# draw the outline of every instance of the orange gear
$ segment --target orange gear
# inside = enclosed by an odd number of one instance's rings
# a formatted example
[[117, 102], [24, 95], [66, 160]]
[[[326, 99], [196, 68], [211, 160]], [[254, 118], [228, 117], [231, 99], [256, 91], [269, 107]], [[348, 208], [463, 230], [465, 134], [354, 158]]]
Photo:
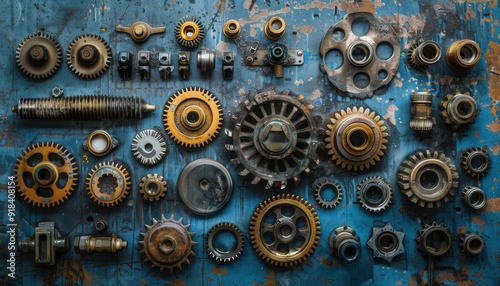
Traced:
[[100, 205], [107, 206], [113, 206], [123, 201], [124, 198], [128, 195], [131, 185], [131, 178], [127, 169], [123, 166], [115, 162], [107, 162], [105, 163], [100, 163], [93, 168], [88, 175], [87, 180], [87, 187], [88, 193], [92, 199]]

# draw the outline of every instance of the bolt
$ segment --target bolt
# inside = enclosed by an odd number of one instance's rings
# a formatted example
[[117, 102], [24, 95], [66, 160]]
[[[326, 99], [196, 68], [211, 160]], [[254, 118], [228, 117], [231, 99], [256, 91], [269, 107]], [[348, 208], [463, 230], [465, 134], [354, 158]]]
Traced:
[[302, 50], [298, 50], [297, 53], [298, 56], [302, 56], [303, 55], [303, 51]]
[[29, 50], [29, 58], [32, 63], [37, 64], [41, 64], [47, 61], [48, 55], [47, 51], [44, 46], [36, 45]]
[[93, 64], [96, 62], [98, 54], [96, 48], [90, 45], [84, 45], [78, 52], [78, 57], [81, 62], [89, 65]]

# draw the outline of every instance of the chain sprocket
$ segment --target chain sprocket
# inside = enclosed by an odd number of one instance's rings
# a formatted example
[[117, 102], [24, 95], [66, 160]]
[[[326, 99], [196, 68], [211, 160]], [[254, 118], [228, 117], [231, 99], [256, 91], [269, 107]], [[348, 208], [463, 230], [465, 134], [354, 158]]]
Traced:
[[105, 163], [100, 163], [92, 168], [87, 177], [87, 186], [88, 194], [96, 203], [107, 207], [116, 205], [123, 201], [123, 200], [129, 193], [131, 186], [131, 179], [130, 174], [124, 166], [115, 162], [107, 162]]
[[67, 62], [70, 69], [77, 75], [83, 78], [91, 79], [102, 75], [109, 66], [111, 62], [111, 50], [107, 42], [100, 36], [92, 34], [84, 34], [76, 37], [71, 43], [67, 51]]
[[357, 197], [362, 207], [371, 212], [377, 212], [385, 210], [389, 205], [392, 201], [392, 187], [389, 181], [382, 177], [378, 176], [372, 176], [364, 179], [359, 185], [357, 189]]
[[157, 201], [164, 197], [167, 190], [167, 181], [164, 180], [163, 176], [156, 174], [149, 174], [143, 177], [139, 185], [140, 191], [141, 196], [142, 195], [143, 199], [151, 201]]
[[[339, 204], [343, 197], [343, 192], [341, 187], [339, 183], [335, 180], [329, 177], [322, 177], [317, 179], [313, 182], [312, 187], [315, 193], [315, 198], [319, 205], [324, 208], [334, 208]], [[329, 188], [335, 195], [330, 199], [325, 199], [324, 192], [328, 190]]]
[[61, 64], [62, 56], [61, 47], [55, 38], [41, 31], [33, 34], [29, 35], [20, 42], [16, 50], [16, 61], [18, 66], [23, 73], [31, 78], [42, 79], [50, 77], [57, 71]]
[[452, 242], [452, 238], [450, 233], [448, 229], [444, 227], [443, 223], [438, 224], [434, 221], [431, 225], [425, 224], [424, 228], [418, 231], [419, 236], [416, 239], [418, 244], [418, 248], [425, 254], [429, 256], [437, 258], [445, 255], [449, 250], [451, 246]]
[[[227, 262], [235, 260], [241, 254], [243, 247], [244, 241], [243, 234], [240, 229], [233, 224], [226, 222], [215, 224], [210, 230], [207, 235], [207, 246], [210, 256], [217, 261], [223, 262]], [[234, 237], [236, 241], [235, 245], [230, 249], [220, 249], [215, 245], [217, 244], [216, 240], [222, 239], [217, 237], [224, 232], [230, 232]]]

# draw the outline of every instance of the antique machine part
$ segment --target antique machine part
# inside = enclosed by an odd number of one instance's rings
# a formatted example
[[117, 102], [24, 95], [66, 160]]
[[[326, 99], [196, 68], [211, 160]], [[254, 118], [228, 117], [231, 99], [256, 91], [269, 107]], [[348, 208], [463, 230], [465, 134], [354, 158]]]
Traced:
[[270, 264], [282, 267], [288, 267], [298, 265], [307, 259], [314, 251], [319, 243], [320, 233], [320, 224], [319, 219], [313, 207], [305, 200], [297, 196], [289, 194], [282, 194], [270, 198], [261, 203], [258, 208], [254, 212], [250, 222], [250, 238], [253, 246], [260, 257]]
[[459, 235], [459, 245], [461, 252], [462, 252], [467, 255], [477, 255], [481, 253], [484, 249], [484, 242], [482, 237], [475, 233], [467, 232], [467, 233]]
[[[223, 262], [227, 262], [235, 260], [236, 258], [240, 256], [243, 248], [244, 240], [243, 234], [240, 229], [235, 226], [234, 224], [226, 222], [215, 224], [210, 230], [207, 235], [207, 246], [210, 256], [217, 261]], [[235, 243], [232, 247], [227, 249], [224, 247], [219, 248], [218, 244], [223, 240], [221, 236], [226, 232], [229, 233], [235, 239]]]
[[212, 70], [214, 70], [215, 66], [215, 62], [216, 56], [214, 51], [209, 49], [203, 48], [197, 53], [197, 66], [203, 73], [207, 73], [211, 74]]
[[69, 46], [67, 53], [67, 61], [70, 69], [77, 75], [84, 78], [89, 79], [95, 78], [103, 74], [104, 72], [109, 66], [111, 62], [111, 49], [105, 40], [100, 36], [92, 34], [84, 34], [76, 37]]
[[98, 120], [106, 118], [128, 118], [139, 119], [145, 114], [156, 110], [156, 106], [145, 103], [142, 97], [116, 97], [101, 95], [85, 95], [59, 98], [23, 98], [19, 99], [18, 104], [12, 107], [11, 111], [18, 114], [21, 119], [68, 119], [91, 120]]
[[120, 145], [117, 139], [113, 137], [107, 132], [103, 130], [96, 130], [91, 133], [88, 138], [83, 141], [82, 145], [83, 149], [87, 150], [92, 154], [96, 156], [104, 156], [108, 154], [113, 149]]
[[231, 197], [233, 188], [233, 184], [231, 176], [228, 170], [220, 163], [211, 159], [203, 158], [192, 161], [185, 166], [179, 175], [177, 182], [178, 193], [181, 200], [186, 206], [190, 210], [194, 213], [200, 215], [211, 215], [221, 210], [229, 201]]
[[131, 52], [127, 51], [120, 51], [118, 55], [118, 66], [117, 68], [119, 76], [124, 80], [130, 80], [132, 77], [132, 65], [133, 57]]
[[377, 212], [385, 210], [389, 205], [392, 201], [392, 187], [389, 181], [382, 177], [378, 176], [372, 176], [364, 179], [359, 185], [357, 189], [357, 197], [362, 207], [371, 212]]
[[35, 229], [35, 238], [30, 238], [26, 237], [17, 244], [21, 252], [26, 253], [35, 253], [35, 263], [37, 264], [55, 266], [56, 254], [65, 253], [69, 250], [69, 240], [65, 237], [61, 236], [59, 232], [55, 227], [54, 222], [40, 222]]
[[30, 146], [20, 155], [14, 168], [15, 184], [20, 196], [26, 200], [31, 204], [38, 207], [53, 207], [58, 205], [68, 198], [78, 185], [78, 169], [76, 161], [72, 154], [64, 147], [54, 143], [48, 142], [42, 142]]
[[472, 40], [466, 39], [462, 39], [464, 40], [459, 40], [451, 44], [448, 48], [446, 52], [446, 61], [449, 67], [456, 71], [464, 71], [469, 69], [475, 66], [479, 61], [481, 57], [481, 50], [478, 44]]
[[283, 78], [283, 70], [284, 66], [301, 66], [304, 62], [304, 54], [303, 50], [289, 50], [285, 44], [279, 43], [272, 44], [268, 49], [262, 50], [258, 50], [258, 42], [255, 47], [252, 45], [246, 53], [245, 58], [245, 64], [249, 66], [269, 66], [273, 67], [274, 73], [275, 78]]
[[[329, 80], [335, 87], [353, 97], [361, 99], [372, 96], [374, 91], [389, 83], [398, 70], [400, 55], [400, 49], [399, 38], [390, 24], [366, 12], [357, 12], [345, 15], [341, 21], [331, 26], [323, 38], [320, 47], [320, 53], [323, 59], [320, 68], [327, 76]], [[335, 50], [343, 54], [343, 65], [333, 70], [326, 61], [328, 52]], [[358, 24], [361, 28], [357, 29]]]
[[64, 94], [63, 89], [59, 87], [54, 87], [51, 91], [51, 96], [55, 98], [62, 97]]
[[284, 36], [286, 27], [286, 23], [285, 22], [281, 17], [276, 16], [274, 17], [273, 17], [266, 23], [264, 31], [266, 36], [270, 39], [275, 41], [278, 40]]
[[76, 236], [74, 240], [74, 249], [77, 254], [82, 254], [103, 253], [116, 253], [127, 247], [127, 241], [124, 240], [118, 237], [113, 233], [110, 237], [93, 237], [88, 235]]
[[218, 134], [222, 126], [223, 118], [222, 108], [218, 100], [210, 91], [197, 87], [188, 87], [180, 90], [171, 96], [165, 105], [163, 120], [166, 131], [175, 143], [188, 148], [196, 148], [204, 146], [212, 141]]
[[152, 27], [148, 24], [144, 22], [140, 21], [134, 23], [130, 26], [129, 27], [125, 27], [120, 25], [116, 26], [115, 31], [118, 32], [128, 33], [132, 38], [134, 40], [137, 42], [143, 42], [147, 40], [151, 34], [154, 34], [161, 33], [165, 32], [165, 27]]
[[174, 71], [174, 67], [172, 64], [172, 57], [171, 52], [160, 52], [158, 57], [159, 65], [158, 69], [159, 69], [160, 76], [163, 80], [167, 80], [170, 79], [170, 74]]
[[454, 94], [449, 94], [445, 96], [443, 100], [440, 104], [440, 115], [444, 122], [448, 125], [453, 129], [458, 129], [463, 126], [466, 126], [475, 122], [475, 119], [479, 113], [478, 105], [476, 101], [468, 92], [464, 93], [457, 92]]
[[423, 91], [425, 92], [415, 92], [411, 94], [410, 99], [411, 104], [410, 123], [410, 128], [417, 131], [427, 131], [431, 130], [433, 126], [432, 109], [432, 101], [433, 97], [429, 92]]
[[138, 54], [138, 69], [141, 80], [149, 80], [150, 78], [150, 69], [151, 61], [150, 56], [151, 58], [151, 52], [149, 51], [139, 51]]
[[449, 250], [451, 246], [452, 238], [450, 233], [447, 228], [444, 227], [443, 224], [438, 224], [434, 221], [431, 225], [425, 224], [424, 229], [418, 231], [419, 236], [417, 237], [418, 247], [423, 253], [431, 257], [436, 258], [444, 256]]
[[233, 79], [234, 69], [234, 59], [237, 53], [233, 52], [223, 52], [222, 63], [222, 72], [224, 80], [231, 80]]
[[466, 186], [462, 192], [461, 199], [462, 197], [463, 202], [473, 209], [477, 210], [482, 208], [486, 205], [487, 201], [487, 198], [485, 192], [481, 189], [477, 187], [471, 186]]
[[485, 146], [481, 148], [477, 147], [473, 147], [469, 148], [462, 152], [460, 159], [462, 168], [470, 177], [478, 179], [485, 176], [489, 172], [490, 166], [490, 158], [487, 152], [488, 148], [489, 147]]
[[140, 184], [139, 183], [140, 193], [144, 200], [149, 200], [150, 202], [157, 201], [164, 197], [167, 190], [167, 181], [164, 180], [163, 176], [156, 174], [153, 175], [149, 174], [147, 176], [143, 177]]
[[329, 236], [328, 240], [330, 249], [332, 253], [336, 253], [340, 260], [345, 263], [352, 263], [358, 260], [361, 256], [361, 252], [362, 250], [359, 237], [356, 236], [356, 232], [351, 227], [347, 226], [340, 226], [333, 230]]
[[423, 69], [427, 68], [430, 65], [434, 64], [440, 60], [441, 56], [441, 47], [434, 41], [429, 40], [424, 42], [421, 38], [419, 41], [412, 44], [408, 52], [407, 61], [408, 59], [409, 64], [416, 68]]
[[238, 21], [233, 19], [231, 19], [226, 22], [223, 27], [223, 32], [226, 37], [230, 39], [232, 39], [236, 38], [240, 35], [241, 31], [241, 27]]
[[354, 171], [367, 169], [376, 164], [384, 154], [384, 150], [386, 149], [387, 137], [386, 127], [383, 120], [381, 120], [379, 115], [367, 108], [359, 107], [353, 107], [346, 110], [342, 110], [331, 115], [330, 120], [331, 124], [328, 124], [327, 136], [325, 140], [327, 144], [325, 147], [329, 149], [328, 154], [332, 156], [331, 159], [335, 164], [340, 166], [345, 169]]
[[405, 233], [396, 231], [392, 226], [389, 221], [385, 226], [380, 228], [374, 227], [372, 229], [372, 235], [367, 244], [373, 251], [373, 258], [381, 258], [385, 259], [389, 263], [397, 256], [403, 254], [405, 251], [403, 243]]
[[106, 229], [107, 231], [108, 226], [108, 222], [105, 220], [100, 220], [96, 222], [94, 227], [96, 231], [101, 232], [105, 231]]
[[190, 52], [186, 51], [180, 51], [178, 55], [178, 65], [179, 65], [178, 69], [179, 75], [181, 80], [188, 80], [190, 76]]
[[397, 177], [399, 186], [402, 193], [406, 195], [410, 201], [421, 207], [428, 208], [439, 207], [444, 203], [449, 202], [449, 196], [454, 196], [454, 190], [458, 185], [458, 174], [455, 167], [451, 162], [451, 160], [441, 153], [426, 150], [425, 152], [418, 152], [410, 156], [402, 162], [398, 169]]
[[57, 71], [61, 64], [62, 58], [62, 54], [60, 45], [54, 38], [43, 32], [37, 32], [30, 35], [23, 39], [16, 49], [16, 61], [18, 66], [23, 73], [31, 78], [42, 79], [50, 77]]
[[264, 63], [268, 64], [273, 66], [275, 78], [283, 78], [283, 71], [284, 67], [288, 62], [289, 58], [288, 55], [288, 51], [287, 47], [283, 44], [279, 43], [275, 43], [269, 47], [268, 51], [268, 55], [264, 59]]
[[105, 163], [101, 163], [93, 167], [87, 176], [86, 185], [88, 191], [88, 195], [92, 198], [92, 200], [100, 205], [107, 207], [116, 205], [123, 201], [130, 191], [131, 183], [131, 179], [130, 174], [124, 166], [115, 162], [107, 162]]
[[288, 180], [293, 179], [294, 183], [298, 184], [302, 173], [310, 174], [310, 162], [318, 163], [316, 151], [317, 147], [317, 137], [316, 127], [310, 116], [309, 110], [313, 107], [304, 104], [301, 96], [295, 97], [289, 96], [287, 91], [282, 94], [278, 94], [272, 91], [256, 94], [253, 100], [245, 103], [245, 109], [236, 120], [234, 131], [226, 130], [226, 134], [234, 139], [232, 144], [226, 144], [226, 149], [236, 152], [236, 158], [230, 160], [235, 164], [240, 164], [244, 168], [239, 174], [243, 176], [251, 175], [251, 184], [256, 184], [263, 180], [267, 183], [265, 188], [269, 190], [272, 186], [282, 189], [286, 188]]
[[[343, 196], [343, 192], [341, 187], [339, 183], [333, 179], [325, 176], [326, 177], [321, 177], [317, 179], [313, 182], [312, 187], [315, 193], [315, 198], [320, 206], [327, 209], [336, 207], [341, 201]], [[327, 192], [331, 192], [333, 196], [327, 196]]]
[[143, 246], [140, 252], [146, 255], [145, 261], [151, 261], [153, 267], [159, 267], [162, 272], [166, 267], [172, 273], [175, 267], [182, 271], [182, 263], [190, 264], [189, 257], [196, 255], [191, 248], [197, 244], [192, 238], [195, 233], [189, 231], [189, 225], [182, 225], [182, 218], [177, 221], [173, 220], [173, 214], [168, 220], [162, 214], [160, 222], [153, 218], [153, 224], [150, 226], [146, 224], [147, 231], [140, 234], [144, 239], [138, 243]]
[[131, 147], [132, 153], [134, 156], [142, 165], [151, 166], [158, 164], [161, 161], [169, 154], [169, 146], [166, 137], [163, 133], [158, 131], [154, 129], [145, 129], [136, 134], [132, 141]]
[[201, 43], [205, 36], [205, 29], [202, 23], [197, 17], [193, 16], [186, 16], [179, 21], [176, 25], [174, 30], [175, 36], [179, 44], [186, 47], [192, 47], [196, 46]]

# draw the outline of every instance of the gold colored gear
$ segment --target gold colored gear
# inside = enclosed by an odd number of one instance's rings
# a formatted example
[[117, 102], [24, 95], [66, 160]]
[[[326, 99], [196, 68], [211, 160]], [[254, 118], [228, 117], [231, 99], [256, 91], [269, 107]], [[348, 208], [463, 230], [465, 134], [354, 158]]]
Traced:
[[52, 37], [42, 32], [38, 32], [28, 36], [21, 41], [16, 50], [16, 63], [24, 74], [30, 77], [38, 79], [42, 79], [50, 77], [57, 71], [61, 64], [62, 56], [61, 48], [58, 42]]
[[87, 177], [87, 188], [89, 196], [100, 205], [107, 206], [107, 207], [116, 205], [123, 201], [124, 198], [128, 195], [131, 185], [131, 178], [127, 169], [119, 163], [113, 162], [108, 162], [104, 163], [101, 163], [93, 167]]
[[160, 222], [153, 218], [153, 224], [150, 226], [145, 224], [147, 231], [141, 234], [144, 239], [138, 243], [143, 247], [140, 252], [146, 255], [145, 261], [152, 261], [152, 266], [150, 268], [159, 267], [162, 272], [166, 267], [172, 273], [175, 267], [182, 271], [181, 263], [190, 263], [189, 257], [195, 255], [191, 248], [198, 243], [192, 239], [195, 233], [189, 231], [189, 225], [182, 225], [182, 218], [177, 221], [173, 220], [173, 214], [168, 220], [162, 214]]
[[167, 190], [167, 183], [164, 179], [163, 176], [159, 176], [157, 173], [153, 175], [149, 174], [147, 176], [143, 177], [141, 183], [139, 184], [140, 190], [140, 194], [142, 195], [143, 199], [151, 201], [156, 201], [160, 200], [160, 198], [164, 197]]
[[332, 155], [332, 160], [338, 165], [345, 169], [354, 171], [367, 169], [376, 164], [384, 154], [383, 150], [386, 150], [387, 136], [386, 127], [384, 123], [376, 113], [367, 108], [359, 107], [353, 107], [346, 110], [342, 110], [330, 116], [331, 124], [328, 124], [327, 136], [325, 140], [327, 144], [326, 147], [329, 149], [328, 154]]
[[313, 207], [305, 200], [297, 196], [289, 194], [283, 194], [272, 197], [261, 203], [252, 216], [250, 224], [250, 239], [259, 256], [268, 263], [282, 267], [286, 267], [296, 265], [306, 260], [314, 251], [318, 244], [320, 236], [320, 224], [319, 219]]
[[84, 34], [76, 37], [69, 46], [67, 53], [67, 61], [70, 68], [75, 74], [83, 78], [91, 79], [102, 75], [109, 66], [111, 61], [111, 49], [105, 40], [100, 36], [92, 34]]
[[72, 154], [65, 148], [57, 144], [49, 142], [43, 142], [32, 145], [25, 150], [18, 159], [14, 169], [15, 182], [17, 190], [23, 198], [33, 205], [40, 207], [53, 207], [66, 200], [71, 193], [76, 188], [78, 181], [78, 170], [76, 162]]
[[179, 44], [183, 46], [189, 47], [193, 47], [201, 43], [205, 36], [205, 29], [203, 25], [200, 20], [196, 17], [192, 16], [186, 16], [179, 21], [176, 25], [174, 30], [175, 36]]
[[165, 106], [163, 117], [163, 121], [167, 132], [174, 142], [188, 148], [196, 148], [204, 146], [213, 140], [217, 135], [222, 126], [223, 116], [221, 105], [216, 97], [210, 91], [197, 87], [188, 87], [176, 92], [168, 101]]

